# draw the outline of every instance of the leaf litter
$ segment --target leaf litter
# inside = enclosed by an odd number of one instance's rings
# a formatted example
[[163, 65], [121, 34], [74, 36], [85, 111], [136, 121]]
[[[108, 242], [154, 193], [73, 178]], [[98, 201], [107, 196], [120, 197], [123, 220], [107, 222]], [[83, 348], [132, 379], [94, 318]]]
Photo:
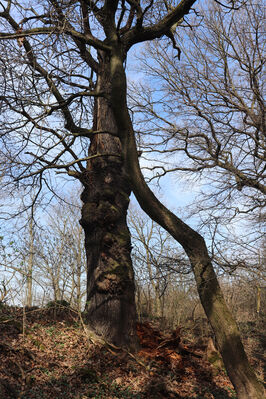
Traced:
[[233, 388], [223, 369], [218, 373], [214, 372], [213, 367], [206, 359], [205, 348], [194, 344], [186, 345], [182, 341], [181, 329], [177, 329], [168, 333], [161, 331], [148, 322], [137, 324], [137, 332], [141, 349], [133, 355], [118, 349], [112, 351], [108, 345], [93, 343], [89, 340], [77, 313], [69, 308], [54, 312], [50, 309], [30, 308], [23, 312], [23, 308], [3, 306], [0, 310], [0, 399], [84, 399], [91, 398], [112, 399], [121, 398], [134, 399], [187, 398], [208, 399], [224, 399], [235, 398]]

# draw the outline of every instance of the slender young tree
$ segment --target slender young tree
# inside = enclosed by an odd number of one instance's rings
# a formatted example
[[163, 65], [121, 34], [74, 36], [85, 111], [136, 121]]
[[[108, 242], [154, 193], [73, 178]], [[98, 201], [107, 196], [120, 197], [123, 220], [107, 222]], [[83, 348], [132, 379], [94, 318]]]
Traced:
[[74, 205], [75, 199], [71, 204], [65, 203], [58, 204], [50, 209], [48, 218], [36, 238], [36, 259], [37, 269], [36, 278], [41, 285], [47, 288], [49, 300], [66, 300], [74, 308], [81, 311], [84, 304], [86, 273], [86, 266], [83, 230], [78, 221], [80, 211], [79, 206]]
[[[114, 343], [131, 347], [136, 346], [135, 327], [134, 277], [130, 257], [130, 237], [126, 223], [128, 199], [131, 188], [146, 213], [168, 231], [183, 247], [189, 257], [195, 276], [201, 300], [214, 331], [229, 375], [240, 398], [263, 398], [262, 389], [248, 363], [236, 324], [224, 300], [205, 245], [204, 239], [161, 204], [147, 186], [140, 169], [134, 131], [127, 104], [127, 88], [125, 65], [128, 51], [135, 44], [168, 35], [176, 48], [173, 31], [189, 12], [196, 0], [182, 0], [178, 2], [121, 0], [90, 1], [86, 0], [68, 2], [52, 0], [40, 2], [40, 10], [8, 1], [3, 4], [0, 16], [7, 28], [1, 30], [0, 39], [5, 40], [6, 60], [3, 69], [7, 76], [1, 97], [5, 108], [21, 115], [16, 131], [24, 135], [28, 145], [27, 153], [15, 147], [14, 151], [19, 151], [13, 171], [17, 176], [42, 178], [46, 170], [58, 168], [67, 170], [69, 175], [79, 178], [85, 188], [82, 197], [83, 205], [81, 222], [84, 228], [89, 272], [87, 309], [91, 325]], [[93, 130], [85, 125], [90, 121], [84, 117], [86, 98], [95, 96]], [[85, 142], [81, 138], [91, 138], [89, 156], [80, 158], [74, 151], [74, 144], [79, 149]], [[10, 117], [4, 127], [7, 149], [10, 130], [14, 131], [18, 119]], [[55, 128], [56, 118], [62, 115], [64, 119], [64, 127]], [[41, 143], [41, 149], [34, 153], [31, 148]], [[13, 69], [13, 60], [17, 61], [17, 68]], [[61, 146], [61, 151], [55, 151], [56, 145]], [[19, 79], [25, 70], [23, 83]], [[27, 88], [26, 97], [20, 94]], [[73, 160], [65, 160], [68, 153]], [[53, 57], [55, 47], [59, 52]], [[15, 52], [14, 39], [18, 42]], [[7, 49], [12, 46], [12, 53]], [[34, 129], [35, 136], [30, 135]]]
[[[179, 283], [182, 279], [182, 275], [186, 275], [185, 279], [188, 286], [191, 279], [193, 279], [190, 266], [186, 256], [181, 249], [180, 251], [176, 242], [161, 226], [159, 226], [145, 214], [136, 207], [130, 207], [128, 219], [128, 223], [131, 233], [133, 247], [132, 256], [138, 290], [138, 295], [142, 291], [147, 296], [145, 313], [162, 319], [167, 318], [168, 311], [174, 318], [174, 313], [177, 309], [169, 309], [169, 292], [175, 287], [177, 292]], [[138, 307], [140, 311], [140, 301]]]
[[32, 307], [33, 295], [32, 291], [33, 285], [33, 277], [32, 279], [34, 264], [34, 233], [33, 220], [33, 216], [31, 215], [29, 222], [29, 241], [30, 239], [29, 246], [29, 250], [28, 265], [27, 269], [26, 286], [26, 305], [30, 307], [31, 305]]

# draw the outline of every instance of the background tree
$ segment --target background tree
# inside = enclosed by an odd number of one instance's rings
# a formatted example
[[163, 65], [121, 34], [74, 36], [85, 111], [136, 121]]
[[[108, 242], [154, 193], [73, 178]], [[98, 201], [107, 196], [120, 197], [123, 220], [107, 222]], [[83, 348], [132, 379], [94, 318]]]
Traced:
[[36, 256], [37, 256], [38, 278], [42, 286], [46, 287], [45, 296], [46, 300], [66, 300], [74, 308], [81, 311], [84, 306], [86, 291], [85, 287], [86, 283], [86, 264], [83, 232], [81, 227], [78, 222], [79, 207], [72, 204], [63, 203], [54, 207], [51, 211], [47, 222], [38, 236]]
[[132, 259], [135, 272], [137, 288], [137, 304], [138, 314], [140, 319], [146, 318], [158, 320], [162, 326], [168, 325], [174, 327], [184, 321], [191, 304], [189, 303], [187, 308], [185, 303], [190, 301], [189, 294], [191, 287], [192, 280], [191, 269], [183, 253], [180, 251], [172, 237], [140, 210], [135, 206], [130, 207], [128, 219], [132, 240], [133, 249], [132, 252]]

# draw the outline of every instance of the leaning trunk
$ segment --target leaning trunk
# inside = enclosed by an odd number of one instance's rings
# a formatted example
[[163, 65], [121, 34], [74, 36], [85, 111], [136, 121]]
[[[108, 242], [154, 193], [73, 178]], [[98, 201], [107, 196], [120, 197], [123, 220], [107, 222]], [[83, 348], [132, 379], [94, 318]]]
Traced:
[[128, 148], [127, 154], [130, 161], [128, 165], [132, 178], [133, 187], [134, 193], [144, 211], [155, 221], [167, 230], [182, 246], [189, 257], [194, 274], [200, 299], [212, 328], [214, 332], [218, 347], [223, 359], [228, 375], [234, 386], [239, 399], [260, 399], [264, 398], [263, 389], [249, 363], [242, 343], [238, 327], [225, 301], [208, 253], [204, 239], [197, 233], [162, 205], [148, 188], [140, 172], [137, 162], [137, 157], [132, 163], [132, 144], [127, 143]]
[[171, 212], [156, 198], [147, 185], [140, 170], [133, 126], [127, 109], [126, 92], [126, 78], [121, 60], [114, 56], [114, 68], [113, 72], [114, 82], [112, 93], [112, 99], [118, 98], [120, 100], [112, 102], [112, 106], [119, 130], [123, 150], [123, 154], [134, 193], [142, 209], [155, 221], [168, 231], [182, 246], [189, 257], [194, 274], [200, 299], [215, 335], [219, 350], [222, 356], [226, 369], [240, 399], [260, 399], [264, 397], [262, 385], [258, 381], [254, 372], [250, 366], [242, 344], [239, 330], [231, 313], [226, 304], [208, 253], [204, 239], [196, 232]]
[[[161, 204], [148, 188], [142, 177], [133, 166], [133, 163], [129, 163], [135, 195], [144, 211], [155, 221], [167, 230], [182, 246], [189, 257], [194, 274], [200, 299], [208, 319], [213, 329], [218, 347], [223, 359], [227, 373], [235, 388], [239, 399], [260, 399], [264, 398], [263, 387], [258, 381], [254, 372], [251, 368], [244, 349], [238, 327], [225, 301], [209, 256], [204, 239], [196, 232], [184, 223]], [[127, 147], [132, 155], [132, 146]]]
[[[136, 346], [136, 316], [134, 274], [131, 259], [131, 241], [126, 219], [131, 189], [125, 173], [121, 155], [121, 145], [119, 140], [116, 136], [117, 128], [109, 102], [104, 97], [100, 97], [95, 100], [94, 119], [94, 130], [104, 132], [93, 137], [89, 150], [89, 159], [86, 170], [81, 179], [84, 189], [81, 198], [83, 202], [81, 223], [85, 233], [85, 244], [87, 260], [87, 295], [86, 312], [89, 325], [97, 333], [113, 344], [126, 347], [134, 350]], [[108, 91], [110, 85], [109, 78], [108, 58], [105, 63], [101, 53], [101, 62], [97, 86], [100, 90]]]
[[236, 390], [239, 399], [259, 399], [264, 397], [262, 387], [257, 380], [256, 376], [250, 365], [245, 352], [238, 327], [234, 318], [225, 301], [210, 259], [208, 255], [206, 246], [202, 237], [194, 231], [190, 238], [194, 244], [194, 249], [187, 249], [187, 254], [189, 255], [195, 277], [199, 295], [206, 314], [214, 332], [218, 348], [222, 356], [226, 370]]

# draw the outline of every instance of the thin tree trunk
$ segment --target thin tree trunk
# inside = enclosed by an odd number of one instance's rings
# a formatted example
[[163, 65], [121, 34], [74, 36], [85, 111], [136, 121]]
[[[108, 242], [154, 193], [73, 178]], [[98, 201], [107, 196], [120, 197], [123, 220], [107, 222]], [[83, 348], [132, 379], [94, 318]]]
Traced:
[[81, 310], [81, 277], [82, 259], [82, 254], [81, 241], [80, 243], [81, 238], [81, 234], [82, 232], [81, 227], [78, 232], [78, 252], [77, 261], [76, 280], [76, 302], [79, 313]]
[[[260, 316], [261, 300], [261, 288], [258, 284], [256, 287], [257, 292], [256, 299], [256, 310], [257, 316]], [[259, 250], [258, 256], [259, 254], [258, 265], [259, 265], [258, 272], [258, 281], [261, 277], [261, 271], [263, 267], [263, 261], [261, 259], [261, 254]]]
[[257, 291], [256, 304], [256, 310], [258, 317], [260, 314], [261, 298], [261, 287], [257, 285], [256, 287]]
[[33, 218], [31, 215], [29, 226], [30, 249], [29, 255], [27, 272], [26, 285], [26, 305], [29, 307], [33, 306], [32, 305], [32, 280], [33, 268], [34, 248], [34, 239], [33, 222]]
[[[123, 167], [120, 142], [118, 138], [111, 134], [104, 133], [95, 135], [91, 142], [89, 150], [89, 157], [98, 154], [103, 155], [88, 161], [86, 171], [81, 178], [84, 188], [81, 198], [83, 202], [81, 224], [84, 228], [87, 263], [87, 299], [86, 308], [89, 325], [99, 334], [103, 335], [108, 341], [118, 346], [123, 346], [135, 350], [137, 345], [136, 332], [136, 318], [134, 274], [131, 259], [131, 241], [126, 219], [131, 189]], [[94, 119], [94, 130], [116, 133], [117, 128], [109, 102], [104, 98], [97, 98], [95, 102]], [[98, 60], [101, 62], [97, 87], [107, 92], [110, 85], [109, 77], [108, 56], [105, 63], [103, 59], [104, 55], [102, 53]]]

